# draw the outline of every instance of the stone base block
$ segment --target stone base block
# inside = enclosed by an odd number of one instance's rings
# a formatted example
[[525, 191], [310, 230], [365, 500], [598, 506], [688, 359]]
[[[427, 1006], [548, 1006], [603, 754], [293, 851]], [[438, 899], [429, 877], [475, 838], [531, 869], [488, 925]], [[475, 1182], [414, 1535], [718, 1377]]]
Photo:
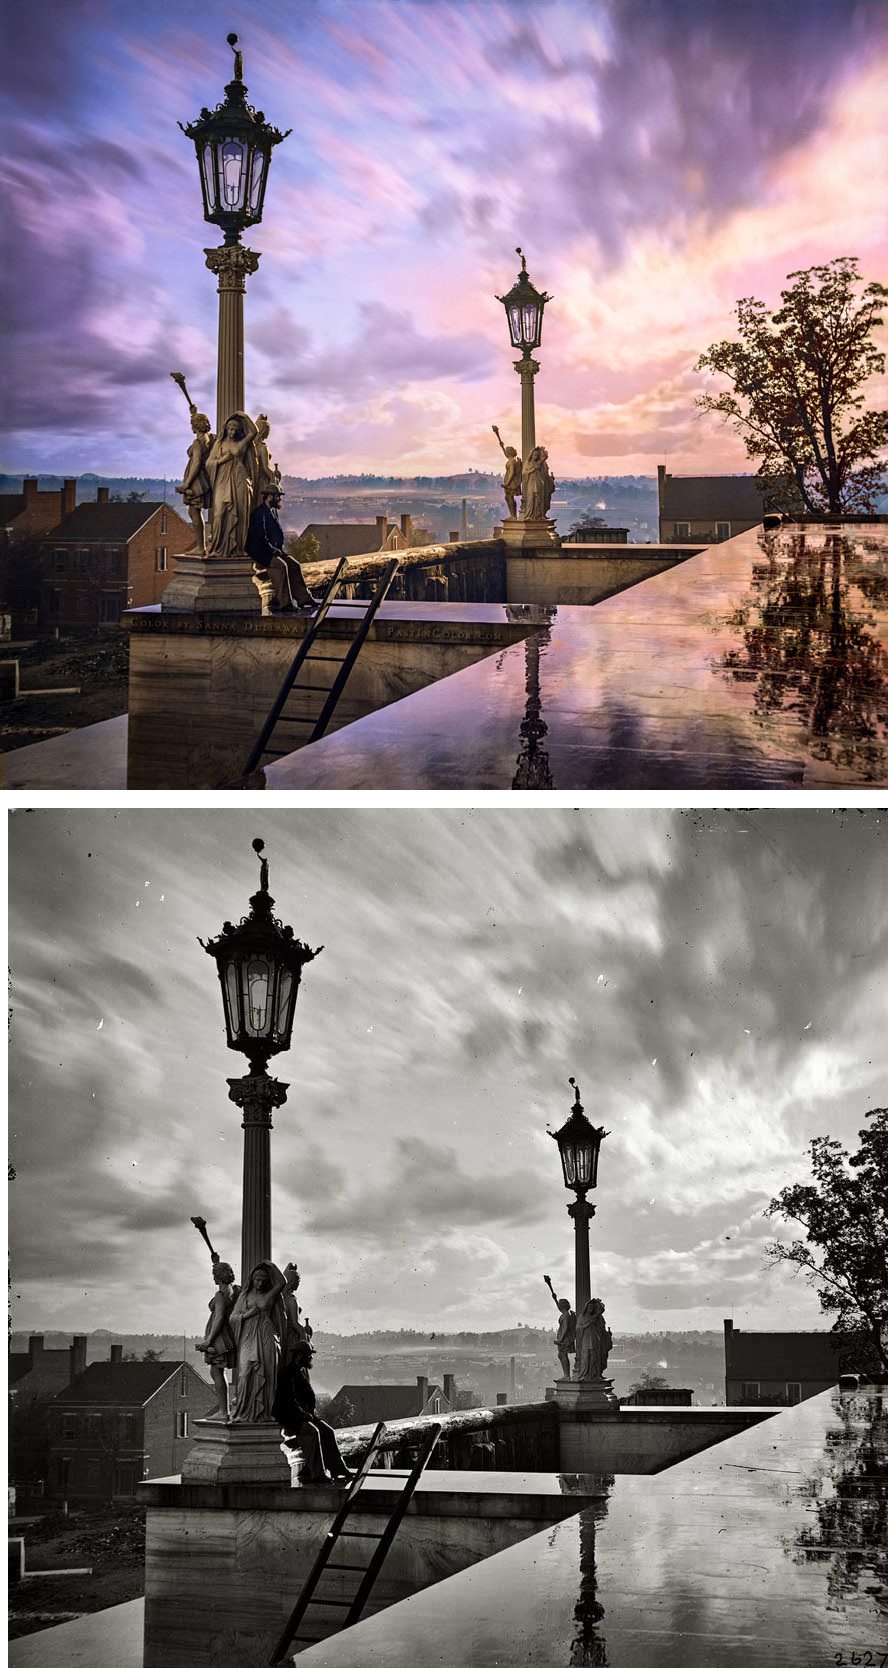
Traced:
[[598, 1410], [609, 1413], [619, 1409], [619, 1400], [613, 1392], [612, 1385], [613, 1381], [602, 1378], [597, 1380], [583, 1381], [562, 1378], [556, 1381], [555, 1398], [557, 1405], [566, 1413], [586, 1413]]
[[281, 1451], [281, 1433], [277, 1424], [228, 1424], [211, 1419], [195, 1421], [193, 1445], [186, 1456], [182, 1470], [183, 1482], [216, 1483], [266, 1483], [278, 1487], [299, 1481], [299, 1462], [295, 1455], [289, 1460]]
[[548, 551], [561, 548], [561, 541], [556, 529], [556, 523], [550, 519], [527, 521], [510, 518], [494, 529], [494, 536], [502, 539], [506, 547], [507, 556], [512, 551], [532, 552], [535, 548]]
[[174, 575], [163, 595], [160, 609], [165, 613], [229, 613], [257, 615], [263, 611], [263, 597], [254, 575], [251, 561], [247, 558], [210, 558], [203, 556], [182, 555], [175, 558]]

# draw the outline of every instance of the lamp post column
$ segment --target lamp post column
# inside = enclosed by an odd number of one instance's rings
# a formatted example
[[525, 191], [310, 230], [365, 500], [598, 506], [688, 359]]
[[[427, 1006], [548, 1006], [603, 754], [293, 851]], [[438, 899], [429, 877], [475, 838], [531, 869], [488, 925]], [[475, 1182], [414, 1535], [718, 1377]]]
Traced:
[[522, 438], [522, 461], [525, 463], [536, 444], [535, 432], [534, 379], [540, 368], [540, 364], [529, 355], [514, 363], [514, 368], [521, 380]]
[[218, 278], [219, 309], [218, 326], [216, 433], [221, 436], [227, 418], [234, 412], [245, 410], [244, 361], [244, 299], [247, 275], [257, 271], [260, 255], [240, 243], [205, 250], [206, 265]]
[[595, 1206], [588, 1203], [585, 1195], [578, 1192], [575, 1202], [568, 1207], [569, 1215], [574, 1219], [575, 1233], [575, 1311], [578, 1318], [591, 1295], [590, 1258], [589, 1247], [589, 1224], [595, 1212]]
[[229, 1080], [229, 1098], [242, 1109], [244, 1137], [241, 1254], [241, 1279], [245, 1283], [251, 1271], [259, 1262], [271, 1260], [271, 1196], [270, 1135], [272, 1128], [272, 1110], [285, 1102], [288, 1086], [262, 1072]]

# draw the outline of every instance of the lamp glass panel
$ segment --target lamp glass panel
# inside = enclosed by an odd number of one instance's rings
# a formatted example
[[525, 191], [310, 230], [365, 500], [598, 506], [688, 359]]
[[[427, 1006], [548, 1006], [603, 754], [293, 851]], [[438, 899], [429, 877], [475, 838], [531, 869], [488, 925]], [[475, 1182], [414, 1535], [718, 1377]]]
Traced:
[[251, 214], [258, 214], [261, 201], [264, 172], [267, 157], [261, 149], [256, 149], [253, 153], [250, 179], [249, 200], [249, 207]]
[[574, 1146], [566, 1144], [561, 1149], [561, 1153], [565, 1184], [569, 1186], [575, 1185], [576, 1177], [576, 1166]]
[[508, 314], [511, 340], [514, 347], [519, 347], [522, 345], [522, 328], [521, 309], [517, 306], [513, 306], [508, 309]]
[[591, 1180], [591, 1160], [592, 1150], [590, 1145], [585, 1143], [581, 1144], [578, 1143], [576, 1149], [576, 1179], [578, 1183], [588, 1185]]
[[291, 1008], [291, 997], [293, 989], [293, 976], [291, 971], [283, 968], [279, 980], [276, 1001], [276, 1008], [274, 1029], [276, 1038], [285, 1042], [288, 1028], [288, 1021]]
[[217, 206], [216, 196], [213, 146], [208, 142], [204, 144], [201, 159], [201, 163], [206, 203], [208, 211], [214, 212]]
[[240, 1026], [239, 997], [238, 964], [234, 961], [229, 961], [225, 968], [225, 974], [224, 991], [227, 1023], [232, 1036], [236, 1036]]
[[267, 1035], [269, 1029], [272, 965], [269, 958], [252, 955], [245, 967], [246, 998], [245, 1009], [245, 1029], [249, 1035], [260, 1037]]
[[244, 141], [229, 138], [222, 141], [219, 149], [220, 169], [220, 206], [228, 212], [237, 212], [243, 208], [246, 184], [247, 147]]
[[532, 347], [536, 345], [537, 335], [538, 309], [535, 304], [525, 304], [522, 310], [523, 316], [523, 339], [526, 346]]

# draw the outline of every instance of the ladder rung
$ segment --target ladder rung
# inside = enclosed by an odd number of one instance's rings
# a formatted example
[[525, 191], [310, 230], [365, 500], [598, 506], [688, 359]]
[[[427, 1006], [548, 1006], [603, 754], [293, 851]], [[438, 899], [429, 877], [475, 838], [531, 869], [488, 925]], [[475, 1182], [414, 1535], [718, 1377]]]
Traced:
[[287, 723], [314, 724], [316, 721], [316, 717], [307, 717], [296, 715], [288, 715], [280, 714], [274, 724]]
[[328, 1560], [324, 1568], [348, 1571], [361, 1574], [365, 1573], [364, 1566], [360, 1566], [351, 1564], [344, 1564]]
[[336, 1599], [318, 1598], [313, 1596], [309, 1602], [312, 1604], [345, 1608], [349, 1608], [354, 1600], [348, 1599]]
[[300, 693], [304, 691], [311, 691], [329, 694], [332, 686], [320, 686], [304, 683], [297, 681], [293, 688]]
[[368, 1532], [341, 1530], [339, 1535], [342, 1537], [381, 1539], [381, 1534], [374, 1532]]
[[304, 664], [320, 661], [326, 661], [341, 665], [348, 656], [314, 655], [310, 654], [303, 663]]

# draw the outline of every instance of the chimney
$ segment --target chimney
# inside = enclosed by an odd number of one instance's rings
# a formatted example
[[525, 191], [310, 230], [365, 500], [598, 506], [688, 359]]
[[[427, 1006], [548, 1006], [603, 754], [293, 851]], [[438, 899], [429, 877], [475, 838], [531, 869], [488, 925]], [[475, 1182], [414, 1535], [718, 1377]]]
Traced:
[[400, 516], [400, 530], [406, 547], [410, 548], [412, 541], [412, 516], [408, 513], [402, 513]]
[[725, 1318], [723, 1322], [725, 1339], [726, 1343], [733, 1333], [733, 1320]]
[[448, 537], [448, 543], [459, 543], [459, 530], [450, 530]]
[[24, 503], [26, 508], [33, 506], [37, 496], [38, 486], [38, 482], [37, 478], [24, 478], [22, 484], [22, 490], [24, 498]]
[[663, 510], [664, 490], [666, 475], [665, 465], [658, 465], [658, 505], [661, 515]]
[[110, 1355], [109, 1359], [112, 1364], [121, 1364], [123, 1357], [123, 1349], [122, 1344], [117, 1343], [110, 1345]]
[[510, 1400], [514, 1403], [516, 1395], [516, 1359], [514, 1355], [510, 1357]]
[[70, 1375], [69, 1382], [73, 1383], [78, 1376], [85, 1371], [86, 1365], [87, 1339], [86, 1335], [74, 1335], [69, 1351], [70, 1361]]
[[464, 496], [461, 501], [461, 537], [464, 542], [467, 538], [467, 500]]
[[508, 1395], [504, 1392], [499, 1392], [496, 1396], [496, 1406], [503, 1406], [508, 1404]]
[[76, 506], [76, 479], [70, 478], [64, 480], [61, 496], [61, 513], [63, 517], [72, 513]]
[[388, 520], [387, 515], [376, 515], [376, 520], [377, 532], [379, 541], [378, 546], [380, 550], [385, 548], [388, 534]]
[[419, 1400], [419, 1413], [422, 1413], [428, 1400], [429, 1388], [428, 1376], [417, 1375], [417, 1385]]
[[28, 1354], [31, 1367], [33, 1367], [38, 1359], [42, 1356], [44, 1348], [44, 1335], [30, 1335], [28, 1343]]
[[449, 1402], [451, 1409], [455, 1409], [456, 1395], [455, 1375], [452, 1373], [445, 1373], [443, 1383], [444, 1396]]
[[97, 488], [96, 502], [100, 504], [105, 504], [109, 502], [109, 488], [106, 486], [101, 486]]

